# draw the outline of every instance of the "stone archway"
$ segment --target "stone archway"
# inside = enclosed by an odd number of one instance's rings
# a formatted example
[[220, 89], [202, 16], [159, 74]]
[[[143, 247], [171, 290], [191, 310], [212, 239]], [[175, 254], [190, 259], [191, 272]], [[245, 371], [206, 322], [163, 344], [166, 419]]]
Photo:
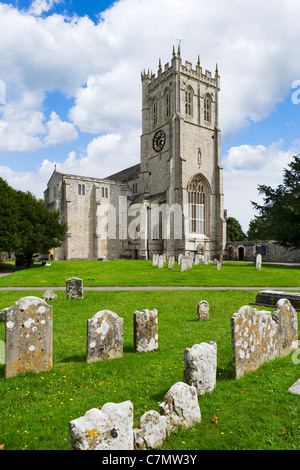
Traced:
[[243, 261], [244, 259], [245, 251], [244, 247], [239, 247], [238, 250], [238, 257], [239, 261]]

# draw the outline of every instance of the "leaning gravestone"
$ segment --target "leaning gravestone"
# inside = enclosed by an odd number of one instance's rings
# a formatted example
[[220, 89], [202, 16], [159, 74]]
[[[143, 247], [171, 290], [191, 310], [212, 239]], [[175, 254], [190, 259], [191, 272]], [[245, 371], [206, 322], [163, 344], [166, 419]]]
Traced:
[[86, 412], [85, 415], [70, 422], [69, 423], [69, 437], [71, 450], [133, 450], [133, 403], [129, 400], [119, 404], [109, 402], [103, 405], [102, 409], [94, 408]]
[[123, 318], [121, 318], [115, 313], [108, 310], [104, 310], [96, 313], [92, 318], [87, 320], [87, 342], [86, 346], [87, 362], [93, 362], [108, 359], [119, 358], [123, 356]]
[[5, 309], [5, 376], [10, 377], [31, 371], [38, 372], [50, 369], [52, 366], [52, 340], [53, 308], [40, 298], [29, 296], [16, 301], [11, 307]]
[[158, 313], [156, 309], [151, 310], [145, 309], [142, 311], [134, 311], [134, 348], [136, 352], [149, 352], [158, 349]]
[[193, 385], [196, 389], [199, 397], [214, 390], [216, 385], [217, 361], [217, 346], [215, 342], [211, 341], [210, 343], [204, 343], [196, 344], [191, 348], [186, 348], [184, 351], [184, 368], [183, 381], [189, 385]]
[[66, 294], [68, 299], [82, 299], [83, 297], [83, 280], [79, 278], [75, 277], [73, 277], [66, 280]]
[[199, 302], [197, 306], [197, 320], [199, 321], [209, 319], [209, 304], [207, 301], [203, 300]]

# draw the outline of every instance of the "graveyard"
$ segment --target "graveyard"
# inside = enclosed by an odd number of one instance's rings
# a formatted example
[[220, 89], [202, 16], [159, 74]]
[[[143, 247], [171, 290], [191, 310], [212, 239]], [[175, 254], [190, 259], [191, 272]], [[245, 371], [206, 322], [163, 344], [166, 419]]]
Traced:
[[[69, 426], [92, 409], [105, 410], [108, 403], [132, 402], [133, 426], [135, 430], [142, 416], [151, 410], [156, 415], [164, 405], [166, 395], [174, 384], [190, 380], [188, 371], [185, 367], [196, 353], [194, 345], [210, 345], [211, 362], [216, 365], [215, 380], [209, 389], [197, 396], [202, 418], [190, 425], [170, 432], [167, 439], [157, 448], [164, 450], [299, 450], [299, 396], [288, 391], [299, 378], [299, 349], [282, 356], [275, 354], [271, 360], [264, 361], [256, 368], [237, 378], [233, 367], [232, 320], [243, 306], [273, 313], [276, 308], [254, 305], [257, 294], [264, 288], [292, 288], [295, 293], [300, 292], [299, 267], [279, 265], [263, 265], [259, 271], [253, 263], [223, 263], [219, 270], [215, 263], [197, 265], [182, 272], [176, 262], [170, 270], [165, 262], [162, 269], [148, 261], [113, 260], [105, 262], [94, 261], [54, 262], [48, 267], [37, 264], [36, 268], [19, 271], [0, 279], [0, 313], [22, 298], [32, 296], [41, 299], [48, 287], [53, 287], [57, 298], [45, 301], [52, 309], [52, 364], [44, 370], [32, 371], [6, 378], [4, 364], [0, 365], [1, 416], [1, 447], [5, 450], [70, 450]], [[104, 321], [99, 312], [111, 312], [121, 320], [123, 343], [121, 352], [119, 336], [117, 354], [113, 357], [97, 360], [87, 347], [87, 324], [100, 328]], [[136, 344], [137, 317], [144, 313], [148, 315], [156, 329], [154, 347], [139, 350]], [[74, 277], [83, 279], [83, 296], [77, 299], [66, 295], [66, 279]], [[117, 286], [173, 286], [174, 290], [118, 290]], [[5, 343], [5, 322], [0, 324], [0, 345]], [[115, 286], [116, 290], [95, 290], [96, 286]], [[183, 289], [198, 286], [203, 289]]]

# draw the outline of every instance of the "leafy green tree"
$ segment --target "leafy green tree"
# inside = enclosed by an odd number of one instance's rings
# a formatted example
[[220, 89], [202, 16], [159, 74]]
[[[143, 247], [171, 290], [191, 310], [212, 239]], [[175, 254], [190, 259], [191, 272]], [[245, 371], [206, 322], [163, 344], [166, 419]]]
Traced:
[[30, 266], [35, 255], [48, 252], [51, 248], [60, 246], [65, 237], [67, 230], [67, 225], [59, 222], [59, 211], [49, 211], [42, 200], [38, 200], [29, 192], [25, 192], [15, 190], [8, 185], [4, 180], [0, 178], [0, 251], [14, 251], [16, 254], [21, 253], [26, 261], [26, 266]]
[[283, 172], [283, 183], [274, 189], [269, 186], [263, 185], [258, 186], [259, 194], [263, 195], [264, 204], [262, 205], [252, 202], [253, 207], [258, 211], [262, 219], [267, 220], [270, 231], [273, 235], [273, 239], [277, 241], [280, 245], [290, 248], [300, 248], [300, 153], [294, 159]]
[[249, 241], [262, 240], [273, 240], [274, 238], [271, 228], [267, 219], [260, 217], [255, 216], [255, 218], [250, 221], [249, 226], [247, 233], [247, 240]]
[[246, 240], [246, 236], [242, 229], [242, 228], [238, 220], [233, 217], [228, 217], [227, 220], [227, 233], [228, 237], [231, 242], [238, 241], [242, 241]]

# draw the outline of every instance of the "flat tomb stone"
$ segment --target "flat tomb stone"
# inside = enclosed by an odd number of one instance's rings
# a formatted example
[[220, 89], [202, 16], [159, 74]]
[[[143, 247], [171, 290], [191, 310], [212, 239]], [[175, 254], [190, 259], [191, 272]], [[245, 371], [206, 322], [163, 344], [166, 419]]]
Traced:
[[266, 290], [264, 291], [260, 291], [256, 296], [256, 300], [250, 305], [260, 305], [268, 307], [276, 307], [278, 300], [284, 298], [290, 301], [292, 305], [296, 311], [300, 311], [300, 293], [281, 291]]

